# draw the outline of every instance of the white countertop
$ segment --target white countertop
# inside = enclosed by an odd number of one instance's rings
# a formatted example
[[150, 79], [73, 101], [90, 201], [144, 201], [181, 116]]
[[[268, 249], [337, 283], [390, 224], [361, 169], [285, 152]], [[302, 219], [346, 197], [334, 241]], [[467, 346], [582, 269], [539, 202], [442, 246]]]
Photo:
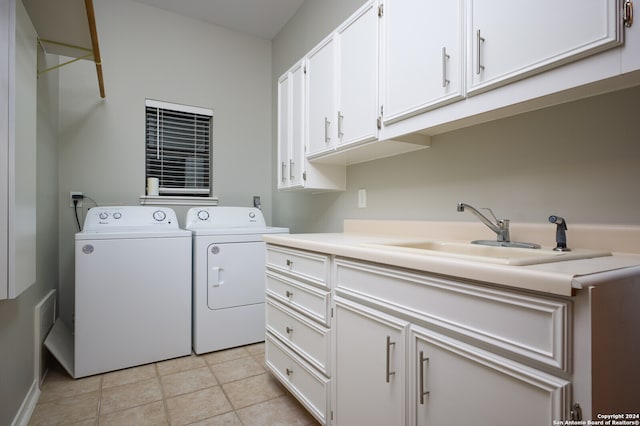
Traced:
[[608, 256], [588, 259], [572, 260], [524, 266], [496, 264], [452, 258], [436, 255], [432, 256], [392, 250], [381, 247], [369, 247], [362, 244], [373, 244], [423, 240], [425, 237], [381, 234], [344, 233], [318, 233], [314, 234], [281, 234], [263, 235], [264, 240], [269, 243], [383, 264], [460, 278], [563, 296], [572, 296], [575, 289], [580, 289], [629, 276], [640, 275], [640, 255], [618, 253]]

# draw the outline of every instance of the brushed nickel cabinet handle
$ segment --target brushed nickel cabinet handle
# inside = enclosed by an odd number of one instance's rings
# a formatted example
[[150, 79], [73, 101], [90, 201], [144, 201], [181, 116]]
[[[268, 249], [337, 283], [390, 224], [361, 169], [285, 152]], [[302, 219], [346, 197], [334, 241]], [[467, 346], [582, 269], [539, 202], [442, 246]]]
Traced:
[[626, 0], [624, 3], [624, 23], [625, 27], [629, 28], [632, 27], [633, 23], [633, 2], [630, 0]]
[[391, 342], [390, 337], [391, 336], [387, 336], [386, 339], [386, 383], [390, 383], [390, 376], [395, 375], [395, 371], [390, 371], [390, 349], [392, 345], [395, 346], [395, 342]]
[[424, 352], [420, 350], [419, 357], [420, 355], [419, 376], [419, 382], [420, 404], [424, 406], [424, 399], [425, 395], [429, 395], [430, 392], [424, 390], [424, 382], [425, 364], [428, 364], [429, 358], [424, 358]]
[[324, 123], [325, 143], [329, 143], [331, 138], [329, 136], [329, 132], [328, 128], [330, 124], [330, 122], [326, 116], [324, 119]]
[[451, 56], [446, 53], [446, 47], [442, 47], [442, 87], [446, 87], [450, 82], [451, 81], [447, 79], [447, 64], [450, 57]]
[[481, 31], [477, 29], [476, 35], [477, 57], [477, 61], [476, 74], [479, 75], [485, 68], [483, 64], [482, 66], [481, 55], [481, 48], [482, 42], [483, 44], [485, 40], [481, 35]]

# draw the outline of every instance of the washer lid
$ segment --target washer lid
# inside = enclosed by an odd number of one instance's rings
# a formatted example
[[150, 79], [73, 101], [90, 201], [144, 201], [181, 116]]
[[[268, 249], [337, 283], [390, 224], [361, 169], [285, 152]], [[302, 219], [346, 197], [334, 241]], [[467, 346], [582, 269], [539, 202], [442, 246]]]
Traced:
[[124, 229], [110, 229], [107, 231], [83, 231], [75, 234], [75, 240], [95, 240], [118, 239], [139, 239], [162, 238], [191, 238], [193, 234], [189, 231], [180, 229], [158, 229], [138, 228], [131, 227]]

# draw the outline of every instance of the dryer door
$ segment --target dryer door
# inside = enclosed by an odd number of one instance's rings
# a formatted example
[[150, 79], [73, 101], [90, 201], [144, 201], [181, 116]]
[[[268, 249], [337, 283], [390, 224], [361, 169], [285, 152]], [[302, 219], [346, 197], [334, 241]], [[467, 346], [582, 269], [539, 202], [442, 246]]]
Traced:
[[208, 247], [207, 264], [208, 269], [207, 278], [207, 302], [209, 309], [213, 310], [253, 304], [264, 303], [265, 299], [265, 270], [266, 254], [264, 241], [256, 242], [222, 243], [213, 243]]

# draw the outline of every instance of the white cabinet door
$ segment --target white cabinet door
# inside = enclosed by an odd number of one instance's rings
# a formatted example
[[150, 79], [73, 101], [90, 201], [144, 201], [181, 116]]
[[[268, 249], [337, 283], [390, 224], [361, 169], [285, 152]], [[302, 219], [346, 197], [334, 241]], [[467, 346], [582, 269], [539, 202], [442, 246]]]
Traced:
[[305, 62], [303, 59], [290, 70], [290, 75], [291, 85], [290, 89], [291, 93], [290, 103], [291, 109], [291, 127], [290, 154], [288, 168], [289, 176], [288, 176], [290, 187], [300, 187], [304, 186], [305, 158], [305, 122], [304, 111], [305, 79], [304, 72]]
[[620, 44], [621, 40], [620, 19], [616, 0], [508, 0], [468, 0], [468, 24], [467, 43], [469, 87], [468, 92], [474, 93], [527, 76]]
[[291, 107], [290, 86], [291, 77], [288, 71], [278, 81], [277, 131], [278, 145], [277, 143], [278, 151], [277, 155], [278, 159], [278, 188], [286, 188], [290, 185], [288, 177], [289, 175], [288, 166], [290, 155], [291, 123], [291, 115], [290, 111]]
[[384, 4], [382, 35], [382, 48], [381, 87], [384, 123], [388, 124], [462, 98], [463, 94], [463, 16], [462, 0], [456, 0], [443, 2], [435, 0], [418, 1], [408, 0], [387, 0]]
[[37, 78], [37, 34], [21, 0], [4, 1], [0, 7], [0, 57], [0, 84], [1, 89], [0, 111], [0, 299], [16, 298], [36, 281], [36, 176]]
[[307, 136], [308, 156], [333, 149], [337, 143], [337, 120], [336, 97], [336, 42], [332, 34], [309, 53], [307, 63], [307, 84], [306, 88], [307, 118]]
[[406, 322], [346, 300], [336, 297], [336, 351], [334, 376], [335, 384], [335, 419], [337, 425], [403, 425], [405, 420], [405, 368]]
[[305, 60], [302, 60], [295, 65], [278, 80], [278, 188], [283, 189], [300, 187], [304, 186], [305, 159], [304, 152], [305, 148], [304, 93], [305, 82], [304, 75]]
[[338, 142], [340, 146], [350, 145], [375, 140], [378, 132], [377, 123], [378, 100], [377, 96], [378, 78], [378, 10], [376, 1], [370, 1], [340, 27], [335, 34], [338, 45], [338, 108], [336, 117]]
[[569, 401], [568, 396], [570, 383], [564, 380], [514, 362], [418, 326], [412, 325], [410, 334], [412, 367], [410, 374], [412, 378], [412, 408], [410, 424], [425, 425], [446, 425], [450, 424], [488, 426], [513, 425], [516, 418], [518, 424], [525, 426], [550, 425], [555, 420], [565, 419], [568, 412]]

